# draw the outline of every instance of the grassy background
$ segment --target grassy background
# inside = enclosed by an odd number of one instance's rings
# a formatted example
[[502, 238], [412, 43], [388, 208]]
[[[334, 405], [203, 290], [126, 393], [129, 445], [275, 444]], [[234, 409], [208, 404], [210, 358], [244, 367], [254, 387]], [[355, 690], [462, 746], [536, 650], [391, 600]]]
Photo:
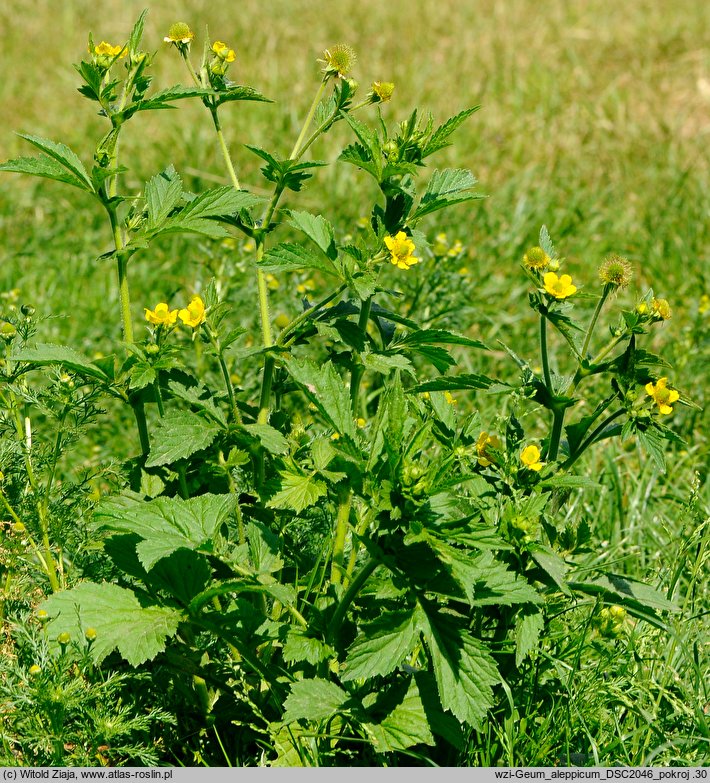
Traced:
[[[432, 165], [472, 168], [489, 199], [447, 213], [444, 224], [428, 223], [431, 235], [442, 229], [466, 242], [466, 255], [450, 272], [465, 264], [470, 273], [454, 282], [466, 300], [448, 321], [493, 343], [499, 337], [522, 353], [534, 346], [535, 320], [526, 307], [527, 283], [517, 265], [545, 222], [577, 283], [594, 288], [598, 263], [611, 251], [629, 257], [637, 275], [621, 301], [630, 305], [651, 286], [672, 303], [673, 319], [656, 330], [652, 345], [674, 365], [670, 379], [707, 410], [710, 312], [700, 312], [701, 295], [710, 293], [710, 6], [691, 0], [621, 3], [610, 0], [475, 0], [418, 0], [414, 14], [407, 3], [344, 0], [336, 4], [301, 0], [244, 1], [229, 6], [195, 1], [152, 4], [143, 44], [156, 52], [155, 88], [189, 81], [176, 54], [161, 41], [172, 21], [187, 21], [201, 35], [204, 27], [238, 51], [230, 76], [277, 100], [276, 105], [227, 104], [221, 112], [243, 183], [260, 185], [257, 160], [240, 145], [247, 142], [287, 155], [318, 83], [316, 59], [326, 46], [345, 40], [360, 54], [356, 76], [364, 87], [374, 80], [396, 81], [395, 99], [383, 111], [389, 121], [402, 120], [418, 105], [441, 120], [472, 104], [482, 107], [456, 135], [456, 147], [439, 153]], [[109, 351], [120, 336], [113, 271], [94, 259], [111, 246], [108, 228], [89, 200], [58, 184], [0, 174], [0, 293], [19, 288], [18, 302], [30, 302], [51, 319], [44, 323], [41, 340], [64, 340], [88, 352]], [[660, 475], [641, 453], [614, 448], [597, 450], [586, 466], [606, 487], [571, 504], [569, 518], [587, 518], [594, 528], [599, 563], [667, 587], [688, 562], [680, 583], [693, 585], [698, 606], [709, 606], [708, 580], [690, 572], [708, 564], [689, 548], [708, 502], [708, 413], [678, 407], [668, 423], [687, 440], [670, 454], [668, 474]], [[64, 141], [87, 161], [106, 127], [76, 90], [78, 79], [70, 64], [84, 56], [88, 31], [115, 44], [125, 39], [144, 2], [33, 1], [0, 5], [0, 24], [7, 33], [0, 54], [0, 160], [30, 152], [13, 129]], [[646, 640], [608, 686], [626, 710], [682, 717], [687, 724], [701, 726], [710, 634], [701, 615], [670, 639]], [[132, 170], [124, 177], [124, 189], [138, 193], [144, 179], [173, 162], [193, 189], [226, 181], [207, 115], [198, 103], [135, 118], [122, 136], [122, 157]], [[134, 313], [137, 324], [143, 308], [208, 279], [202, 264], [212, 251], [195, 240], [182, 238], [153, 248], [132, 264]], [[357, 200], [364, 181], [353, 168], [337, 165], [324, 170], [298, 200], [301, 208], [324, 212], [344, 234], [368, 204]], [[640, 717], [638, 733], [622, 721], [609, 729], [596, 670], [571, 685], [578, 713], [599, 721], [596, 742], [628, 752], [661, 744]], [[348, 136], [340, 126], [313, 155], [333, 160]], [[295, 309], [297, 296], [284, 284], [276, 298], [279, 307]], [[514, 369], [497, 355], [495, 371], [512, 374]], [[496, 403], [477, 399], [485, 419]], [[118, 441], [105, 436], [107, 450]], [[657, 671], [654, 655], [666, 663]], [[415, 274], [430, 274], [423, 263]]]

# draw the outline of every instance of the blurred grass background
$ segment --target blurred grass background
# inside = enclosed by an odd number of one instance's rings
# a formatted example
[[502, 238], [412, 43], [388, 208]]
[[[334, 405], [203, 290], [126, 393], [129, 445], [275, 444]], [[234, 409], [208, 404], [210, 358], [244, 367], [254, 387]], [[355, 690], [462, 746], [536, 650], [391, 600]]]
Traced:
[[[666, 344], [684, 377], [676, 381], [705, 403], [708, 318], [698, 311], [702, 295], [710, 292], [710, 6], [693, 0], [624, 4], [607, 0], [551, 0], [543, 5], [527, 0], [419, 0], [414, 4], [345, 0], [337, 4], [299, 0], [248, 1], [228, 5], [194, 1], [151, 4], [144, 37], [144, 48], [156, 52], [154, 89], [189, 81], [180, 58], [161, 41], [172, 21], [187, 21], [197, 33], [195, 60], [206, 30], [238, 51], [229, 76], [274, 98], [276, 105], [232, 104], [222, 108], [223, 123], [244, 185], [260, 187], [259, 161], [241, 145], [248, 142], [287, 155], [317, 85], [319, 56], [325, 47], [344, 40], [360, 54], [355, 74], [365, 91], [373, 79], [396, 82], [395, 99], [383, 109], [388, 122], [404, 120], [416, 105], [440, 120], [476, 103], [482, 107], [455, 135], [455, 146], [438, 154], [431, 165], [472, 168], [487, 199], [447, 213], [441, 224], [429, 223], [431, 236], [441, 229], [466, 242], [471, 304], [458, 328], [472, 327], [486, 337], [525, 338], [533, 322], [524, 305], [526, 282], [516, 269], [524, 248], [536, 243], [539, 226], [545, 222], [577, 283], [595, 286], [597, 265], [609, 251], [628, 256], [637, 272], [628, 303], [651, 286], [673, 306], [673, 320], [657, 331], [656, 348]], [[109, 233], [93, 204], [62, 185], [3, 174], [0, 178], [0, 291], [19, 287], [21, 297], [55, 316], [43, 336], [86, 344], [118, 337], [118, 323], [103, 320], [115, 297], [112, 271], [94, 260], [111, 245]], [[84, 56], [89, 30], [97, 41], [123, 42], [146, 1], [36, 0], [32, 3], [6, 2], [0, 8], [0, 23], [7, 32], [0, 55], [2, 116], [0, 123], [0, 160], [32, 151], [12, 130], [34, 133], [67, 143], [89, 163], [96, 140], [106, 131], [105, 122], [76, 90], [78, 76], [70, 65]], [[184, 102], [178, 111], [136, 115], [122, 137], [122, 161], [131, 167], [123, 187], [138, 194], [145, 179], [172, 162], [194, 189], [226, 180], [209, 121], [200, 102]], [[151, 249], [150, 260], [133, 263], [134, 308], [166, 296], [165, 279], [189, 288], [203, 274], [195, 268], [200, 251], [195, 240], [182, 239]], [[351, 167], [336, 165], [324, 170], [298, 199], [302, 208], [325, 212], [344, 234], [368, 206], [356, 196], [370, 185]], [[349, 138], [340, 125], [312, 155], [332, 161]]]

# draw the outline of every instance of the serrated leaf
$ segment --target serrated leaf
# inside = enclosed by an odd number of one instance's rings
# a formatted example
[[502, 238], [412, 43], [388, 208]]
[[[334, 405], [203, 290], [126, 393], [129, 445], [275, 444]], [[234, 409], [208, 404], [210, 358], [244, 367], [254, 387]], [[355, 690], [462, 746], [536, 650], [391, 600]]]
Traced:
[[39, 149], [46, 155], [55, 160], [68, 171], [72, 173], [81, 184], [80, 187], [89, 192], [94, 192], [92, 182], [82, 162], [76, 154], [68, 146], [40, 137], [19, 133], [18, 135]]
[[291, 271], [309, 268], [315, 269], [330, 274], [339, 274], [330, 261], [302, 246], [294, 243], [280, 243], [266, 252], [257, 266], [264, 271], [270, 272]]
[[382, 720], [377, 723], [364, 723], [363, 727], [372, 739], [375, 749], [379, 753], [394, 752], [407, 749], [419, 744], [434, 745], [434, 739], [416, 682], [412, 679], [404, 696]]
[[301, 385], [310, 402], [314, 404], [334, 428], [340, 433], [354, 438], [355, 430], [349, 395], [344, 382], [331, 363], [320, 365], [305, 359], [299, 360], [292, 357], [283, 359], [285, 368], [295, 381]]
[[182, 619], [181, 612], [172, 608], [157, 606], [142, 606], [132, 591], [113, 584], [85, 582], [70, 590], [55, 593], [43, 603], [42, 607], [51, 618], [47, 627], [50, 638], [55, 639], [61, 633], [69, 633], [70, 637], [81, 644], [88, 628], [95, 629], [97, 636], [90, 649], [90, 655], [98, 664], [115, 649], [134, 667], [154, 658], [165, 648], [165, 640], [175, 634]]
[[367, 150], [362, 144], [355, 143], [346, 147], [339, 156], [339, 160], [345, 162], [350, 163], [367, 172], [376, 179], [379, 179], [380, 170], [376, 164], [374, 163]]
[[257, 438], [265, 449], [272, 454], [283, 454], [289, 451], [289, 445], [287, 440], [280, 432], [270, 425], [266, 424], [248, 424], [243, 427], [248, 433]]
[[177, 108], [171, 104], [173, 101], [195, 97], [203, 97], [215, 95], [214, 90], [176, 85], [175, 86], [165, 89], [139, 101], [130, 108], [130, 114], [141, 111], [171, 109]]
[[247, 525], [246, 532], [248, 543], [248, 549], [252, 565], [255, 571], [260, 574], [269, 574], [280, 570], [283, 566], [283, 561], [280, 555], [278, 537], [262, 523], [253, 520]]
[[163, 172], [151, 178], [146, 184], [144, 194], [148, 211], [148, 229], [153, 230], [162, 224], [167, 218], [170, 213], [179, 203], [182, 195], [182, 182], [172, 166]]
[[494, 385], [496, 381], [484, 375], [476, 374], [464, 374], [455, 376], [447, 376], [431, 381], [426, 381], [415, 386], [406, 391], [411, 394], [436, 391], [447, 391], [472, 389], [483, 390], [487, 389]]
[[547, 227], [543, 225], [540, 230], [539, 235], [539, 245], [548, 256], [552, 259], [556, 259], [558, 256], [555, 249], [549, 234]]
[[486, 350], [490, 350], [484, 343], [447, 330], [437, 329], [420, 329], [407, 334], [399, 343], [409, 345], [437, 345], [441, 344], [471, 347]]
[[532, 544], [529, 548], [530, 553], [535, 561], [552, 579], [560, 590], [567, 595], [571, 595], [571, 591], [566, 580], [566, 575], [567, 567], [564, 561], [558, 554], [548, 547], [537, 544]]
[[234, 85], [229, 87], [227, 91], [220, 91], [216, 100], [218, 106], [226, 102], [241, 101], [251, 101], [272, 103], [273, 101], [262, 94], [255, 89], [251, 87], [239, 85]]
[[314, 505], [319, 498], [327, 495], [327, 485], [313, 475], [306, 475], [287, 472], [281, 474], [281, 489], [266, 503], [267, 507], [292, 510], [298, 513]]
[[423, 157], [426, 157], [450, 144], [449, 138], [456, 129], [470, 116], [479, 109], [479, 105], [465, 110], [450, 118], [437, 128], [422, 153]]
[[39, 344], [33, 347], [25, 347], [12, 354], [12, 360], [30, 363], [40, 366], [56, 364], [74, 372], [106, 382], [111, 380], [103, 369], [78, 352], [66, 346], [50, 344]]
[[423, 631], [432, 662], [442, 707], [450, 711], [461, 721], [478, 730], [481, 728], [487, 711], [495, 705], [492, 687], [500, 681], [498, 670], [489, 652], [482, 643], [472, 637], [468, 629], [460, 627], [451, 617], [441, 614], [433, 604], [426, 603], [422, 605], [424, 618]]
[[[31, 175], [50, 179], [74, 186], [85, 191], [89, 190], [80, 179], [72, 174], [55, 160], [45, 155], [41, 155], [34, 157], [20, 157], [0, 164], [0, 171], [4, 171]], [[89, 192], [94, 192], [92, 188]]]
[[368, 370], [387, 375], [394, 370], [399, 370], [404, 371], [411, 375], [415, 374], [410, 360], [402, 354], [398, 353], [390, 353], [386, 354], [377, 352], [369, 352], [362, 353], [361, 357], [364, 367]]
[[541, 612], [537, 611], [524, 612], [516, 618], [515, 629], [516, 656], [515, 659], [517, 667], [520, 667], [524, 659], [535, 651], [538, 646], [540, 635], [544, 627], [544, 618]]
[[162, 590], [180, 601], [184, 606], [188, 606], [191, 600], [204, 589], [211, 577], [211, 568], [205, 556], [192, 550], [181, 548], [157, 562], [150, 572], [148, 580], [151, 586]]
[[300, 720], [317, 721], [329, 718], [336, 714], [349, 700], [348, 694], [337, 685], [326, 680], [316, 678], [300, 680], [291, 684], [291, 690], [284, 703], [285, 711], [282, 719], [284, 723], [288, 723]]
[[385, 612], [373, 622], [367, 625], [349, 648], [344, 670], [341, 675], [341, 681], [369, 678], [388, 674], [396, 669], [407, 654], [411, 652], [418, 640], [420, 631], [421, 612], [417, 606], [409, 610], [389, 612]]
[[98, 527], [113, 533], [134, 534], [143, 540], [135, 547], [141, 563], [148, 571], [158, 561], [181, 548], [196, 550], [203, 548], [209, 549], [216, 533], [234, 510], [236, 499], [234, 495], [220, 495], [206, 494], [188, 499], [160, 497], [148, 502], [127, 496], [114, 497], [100, 503], [95, 513], [95, 520]]
[[176, 412], [167, 414], [159, 420], [153, 434], [152, 445], [145, 467], [152, 467], [170, 464], [187, 457], [209, 446], [214, 440], [221, 428], [217, 424], [191, 412]]
[[329, 258], [334, 261], [337, 256], [337, 250], [335, 246], [334, 232], [333, 227], [328, 220], [321, 215], [314, 215], [308, 212], [291, 210], [289, 213], [290, 218], [289, 223], [291, 226], [301, 231], [313, 241], [323, 252]]
[[180, 211], [169, 218], [157, 228], [147, 232], [148, 236], [159, 236], [174, 233], [196, 233], [217, 238], [227, 236], [228, 232], [215, 221], [220, 218], [228, 218], [244, 209], [248, 209], [264, 200], [251, 193], [244, 191], [239, 191], [230, 186], [223, 186], [206, 191], [187, 203]]
[[334, 656], [335, 652], [331, 646], [316, 638], [307, 636], [300, 630], [296, 628], [290, 628], [283, 647], [283, 659], [288, 663], [306, 662], [311, 664], [316, 665]]
[[614, 597], [619, 604], [630, 605], [635, 604], [658, 611], [664, 611], [675, 612], [679, 611], [678, 606], [671, 601], [658, 590], [644, 583], [619, 574], [610, 574], [600, 576], [586, 582], [575, 582], [569, 584], [573, 589], [593, 594], [608, 594]]

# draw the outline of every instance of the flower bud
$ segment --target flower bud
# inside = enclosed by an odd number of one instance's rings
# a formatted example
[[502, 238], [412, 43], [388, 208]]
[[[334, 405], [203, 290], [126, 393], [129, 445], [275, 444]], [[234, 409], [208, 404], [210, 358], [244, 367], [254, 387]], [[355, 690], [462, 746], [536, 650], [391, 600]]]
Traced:
[[85, 632], [85, 638], [87, 642], [91, 643], [95, 641], [98, 635], [96, 629], [92, 627], [88, 627]]
[[67, 632], [62, 632], [57, 636], [57, 640], [60, 645], [64, 646], [68, 645], [71, 640], [71, 635]]

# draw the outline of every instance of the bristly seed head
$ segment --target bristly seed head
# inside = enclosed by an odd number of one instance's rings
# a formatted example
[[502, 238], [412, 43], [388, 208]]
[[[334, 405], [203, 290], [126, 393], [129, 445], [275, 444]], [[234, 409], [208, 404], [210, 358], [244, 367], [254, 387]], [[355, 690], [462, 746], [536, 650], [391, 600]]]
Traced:
[[323, 52], [323, 57], [319, 62], [325, 63], [324, 73], [341, 77], [347, 75], [353, 68], [357, 60], [356, 52], [348, 44], [336, 44]]
[[599, 277], [602, 283], [617, 288], [624, 288], [628, 286], [633, 276], [632, 268], [627, 259], [614, 253], [606, 258], [599, 269]]

